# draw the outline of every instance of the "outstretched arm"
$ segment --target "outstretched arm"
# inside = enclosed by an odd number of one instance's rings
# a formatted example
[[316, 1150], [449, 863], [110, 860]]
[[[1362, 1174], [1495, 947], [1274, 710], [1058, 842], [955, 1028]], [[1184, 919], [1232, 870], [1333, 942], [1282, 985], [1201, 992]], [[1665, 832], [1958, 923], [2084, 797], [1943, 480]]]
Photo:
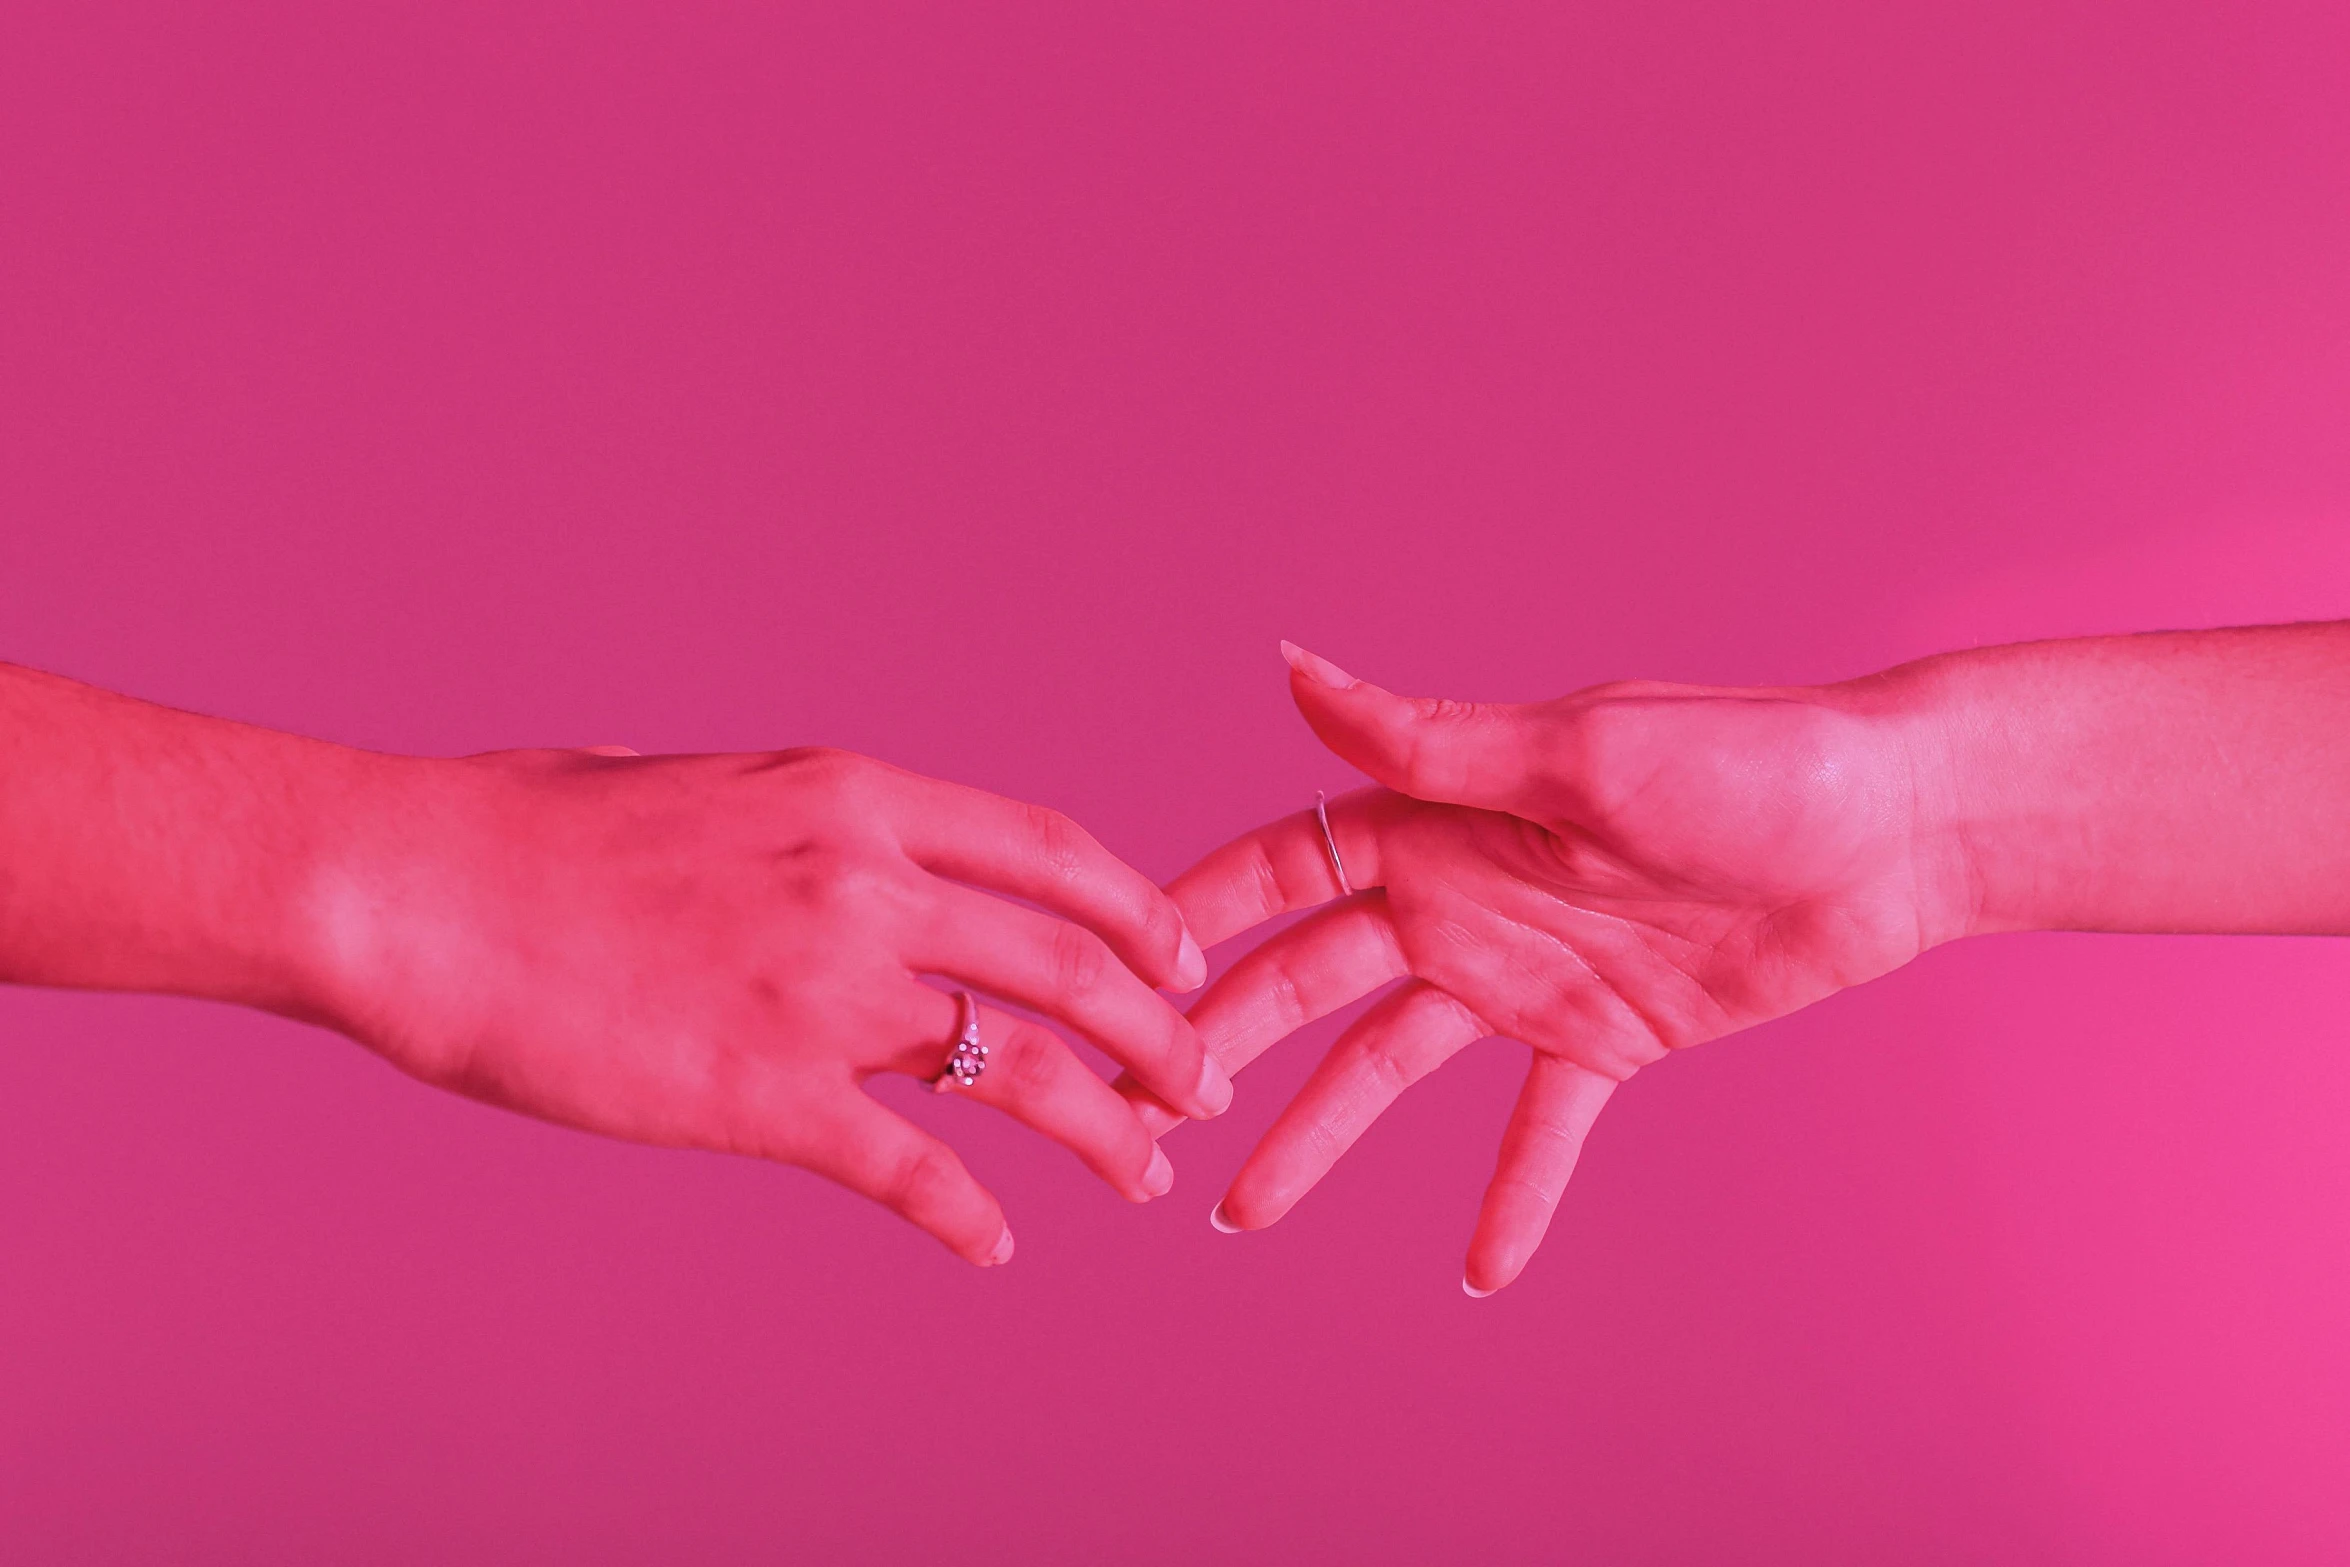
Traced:
[[[342, 1029], [418, 1078], [508, 1107], [614, 1136], [759, 1155], [810, 1167], [887, 1204], [974, 1263], [1002, 1262], [1012, 1246], [999, 1206], [949, 1149], [860, 1091], [873, 1073], [938, 1074], [961, 1021], [956, 1003], [923, 976], [1011, 999], [1086, 1036], [1188, 1113], [1218, 1113], [1231, 1090], [1190, 1027], [1151, 987], [1198, 985], [1205, 965], [1170, 899], [1061, 815], [828, 750], [669, 758], [535, 750], [448, 761], [384, 756], [156, 707], [0, 664], [0, 981], [169, 992], [259, 1006]], [[1124, 1196], [1143, 1201], [1168, 1189], [1171, 1170], [1132, 1111], [1053, 1031], [982, 1006], [988, 1065], [968, 1092], [1062, 1142]]]
[[[1325, 743], [1385, 786], [1335, 803], [1331, 821], [1356, 892], [1242, 958], [1191, 1013], [1210, 1050], [1235, 1070], [1285, 1034], [1398, 978], [1408, 982], [1351, 1027], [1242, 1171], [1218, 1213], [1222, 1225], [1254, 1229], [1275, 1221], [1407, 1085], [1480, 1036], [1505, 1033], [1536, 1050], [1472, 1243], [1465, 1284], [1481, 1295], [1513, 1279], [1538, 1243], [1592, 1121], [1614, 1084], [1667, 1051], [1779, 1016], [1965, 934], [2013, 928], [2350, 933], [2350, 625], [2318, 625], [2046, 643], [1945, 655], [1835, 686], [1719, 689], [1626, 682], [1535, 705], [1494, 705], [1398, 697], [1290, 648], [1295, 701]], [[1218, 849], [1170, 888], [1195, 932], [1212, 944], [1277, 913], [1329, 903], [1340, 894], [1309, 812]], [[1130, 1086], [1155, 1126], [1172, 1114]]]

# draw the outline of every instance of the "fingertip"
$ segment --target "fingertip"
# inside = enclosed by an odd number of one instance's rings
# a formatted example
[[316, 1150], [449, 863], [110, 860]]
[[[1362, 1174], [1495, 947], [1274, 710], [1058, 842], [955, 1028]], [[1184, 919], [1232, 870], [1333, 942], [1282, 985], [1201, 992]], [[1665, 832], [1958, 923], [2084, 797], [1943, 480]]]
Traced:
[[1512, 1285], [1523, 1272], [1531, 1253], [1521, 1254], [1512, 1242], [1484, 1240], [1472, 1245], [1464, 1270], [1463, 1290], [1475, 1298], [1484, 1298]]
[[1234, 1089], [1229, 1076], [1212, 1055], [1202, 1048], [1202, 1065], [1197, 1088], [1197, 1096], [1205, 1119], [1219, 1116], [1229, 1108], [1234, 1098]]
[[1207, 980], [1207, 966], [1204, 954], [1198, 942], [1186, 924], [1182, 933], [1174, 974], [1175, 988], [1183, 994], [1198, 990]]
[[1330, 661], [1284, 639], [1280, 644], [1282, 656], [1294, 672], [1313, 683], [1332, 690], [1347, 690], [1359, 683], [1349, 674]]
[[1242, 1227], [1231, 1219], [1223, 1202], [1219, 1201], [1212, 1210], [1208, 1220], [1213, 1228], [1222, 1234], [1241, 1234]]
[[1174, 1170], [1165, 1152], [1154, 1143], [1150, 1159], [1141, 1179], [1142, 1188], [1151, 1200], [1166, 1195], [1174, 1185]]
[[1153, 1097], [1143, 1100], [1133, 1101], [1136, 1115], [1146, 1131], [1155, 1139], [1163, 1137], [1187, 1123], [1189, 1118], [1177, 1113]]
[[1325, 679], [1300, 666], [1289, 685], [1294, 706], [1318, 738], [1337, 755], [1391, 788], [1400, 788], [1404, 774], [1404, 758], [1415, 717], [1407, 699], [1337, 670], [1338, 680]]

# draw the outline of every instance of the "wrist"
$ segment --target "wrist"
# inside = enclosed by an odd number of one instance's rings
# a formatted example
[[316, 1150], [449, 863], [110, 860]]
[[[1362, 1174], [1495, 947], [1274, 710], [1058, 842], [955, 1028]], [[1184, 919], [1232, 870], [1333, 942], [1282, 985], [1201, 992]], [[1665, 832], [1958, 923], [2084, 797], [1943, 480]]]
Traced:
[[280, 966], [297, 1004], [285, 1009], [383, 1050], [393, 1044], [395, 999], [446, 977], [462, 922], [450, 871], [478, 858], [488, 835], [475, 830], [490, 807], [481, 797], [481, 770], [465, 761], [349, 752], [313, 797], [315, 828], [290, 901]]
[[1985, 876], [1979, 832], [1981, 779], [1972, 759], [1962, 672], [1948, 658], [1934, 658], [1888, 670], [1835, 688], [1871, 723], [1892, 774], [1906, 782], [1908, 797], [1903, 833], [1924, 947], [2011, 926], [1993, 903]]
[[357, 782], [390, 759], [251, 726], [167, 709], [55, 677], [0, 667], [0, 725], [9, 732], [17, 763], [0, 782], [0, 980], [56, 987], [174, 994], [246, 1005], [322, 1021], [331, 1015], [319, 976], [308, 896], [319, 866], [337, 857], [359, 807]]
[[353, 998], [341, 949], [348, 936], [354, 904], [347, 891], [359, 882], [401, 771], [418, 763], [291, 736], [269, 735], [260, 744], [270, 754], [253, 759], [251, 797], [214, 824], [225, 840], [238, 907], [191, 911], [198, 931], [208, 930], [218, 949], [199, 954], [186, 982], [166, 987], [255, 1007], [350, 1032]]

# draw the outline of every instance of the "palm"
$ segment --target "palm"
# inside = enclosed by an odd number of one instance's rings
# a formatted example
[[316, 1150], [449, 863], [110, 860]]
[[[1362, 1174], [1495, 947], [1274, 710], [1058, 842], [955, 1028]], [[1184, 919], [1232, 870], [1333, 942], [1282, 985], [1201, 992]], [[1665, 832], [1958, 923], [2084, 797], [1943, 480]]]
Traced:
[[1908, 781], [1851, 720], [1794, 702], [1665, 696], [1585, 702], [1557, 718], [1583, 732], [1571, 755], [1537, 773], [1517, 804], [1524, 815], [1412, 803], [1383, 834], [1386, 893], [1413, 972], [1453, 992], [1501, 1031], [1618, 1075], [1642, 1061], [1607, 1055], [1579, 1036], [1580, 1007], [1559, 1008], [1590, 976], [1634, 1015], [1656, 1054], [1778, 1016], [1904, 963], [1924, 946], [1913, 865], [1888, 847], [1907, 841]]

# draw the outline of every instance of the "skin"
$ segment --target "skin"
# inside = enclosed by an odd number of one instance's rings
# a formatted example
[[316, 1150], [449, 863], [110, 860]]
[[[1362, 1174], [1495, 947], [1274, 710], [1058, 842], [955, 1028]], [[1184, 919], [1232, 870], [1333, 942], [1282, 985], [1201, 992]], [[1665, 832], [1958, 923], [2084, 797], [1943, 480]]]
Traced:
[[[1398, 980], [1339, 1040], [1254, 1152], [1212, 1217], [1221, 1230], [1259, 1230], [1284, 1216], [1402, 1091], [1473, 1041], [1498, 1034], [1526, 1042], [1533, 1055], [1469, 1244], [1463, 1289], [1482, 1297], [1517, 1279], [1543, 1237], [1594, 1120], [1617, 1085], [1666, 1053], [1780, 1016], [1966, 935], [2025, 929], [2350, 934], [2350, 623], [2039, 643], [1947, 655], [1834, 686], [1762, 689], [1616, 683], [1538, 704], [1498, 705], [1397, 697], [1287, 643], [1293, 698], [1319, 737], [1381, 785], [1331, 803], [1330, 826], [1354, 892], [1343, 895], [1311, 811], [1273, 822], [1217, 849], [1169, 888], [1193, 931], [1211, 946], [1284, 912], [1317, 911], [1237, 960], [1190, 1012], [1211, 1053], [1234, 1072], [1292, 1031]], [[1178, 1118], [1141, 1083], [1120, 1084], [1157, 1132]]]
[[[1171, 899], [1062, 815], [831, 750], [651, 758], [624, 750], [507, 752], [456, 760], [385, 756], [162, 708], [0, 664], [0, 981], [174, 993], [252, 1005], [339, 1029], [423, 1082], [615, 1138], [747, 1154], [807, 1167], [887, 1205], [975, 1265], [1005, 1262], [1014, 1244], [998, 1203], [948, 1147], [862, 1092], [877, 1072], [934, 1077], [959, 1026], [957, 1003], [924, 975], [1016, 1002], [1088, 1038], [1185, 1114], [1220, 1114], [1232, 1089], [1191, 1026], [1153, 987], [1196, 988], [1206, 965]], [[1168, 1190], [1173, 1171], [1134, 1111], [1049, 1028], [982, 1007], [988, 1067], [968, 1093], [1062, 1143], [1121, 1194], [1141, 1202]]]

